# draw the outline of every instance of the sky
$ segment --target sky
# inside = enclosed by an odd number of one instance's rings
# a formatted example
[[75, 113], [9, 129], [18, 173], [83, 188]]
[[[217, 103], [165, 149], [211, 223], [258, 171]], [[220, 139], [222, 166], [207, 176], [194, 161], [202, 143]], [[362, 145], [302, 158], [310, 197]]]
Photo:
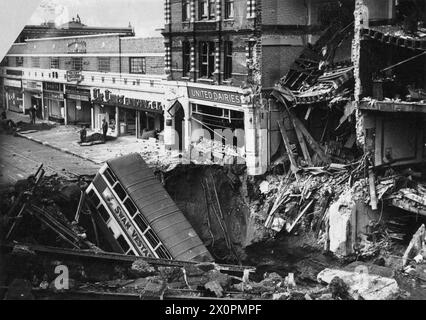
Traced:
[[164, 27], [164, 22], [163, 13], [164, 5], [162, 0], [42, 0], [40, 5], [31, 17], [28, 23], [38, 25], [47, 21], [53, 21], [59, 25], [69, 21], [78, 14], [83, 24], [96, 27], [128, 27], [129, 23], [135, 28], [136, 37], [146, 37], [161, 36], [160, 31], [156, 30]]

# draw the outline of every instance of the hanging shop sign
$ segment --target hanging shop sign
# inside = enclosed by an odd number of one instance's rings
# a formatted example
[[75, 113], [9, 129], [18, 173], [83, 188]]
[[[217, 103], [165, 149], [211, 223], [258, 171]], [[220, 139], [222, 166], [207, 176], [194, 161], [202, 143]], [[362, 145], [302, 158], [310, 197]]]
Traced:
[[132, 98], [124, 96], [126, 95], [114, 94], [108, 89], [102, 91], [101, 89], [94, 89], [93, 94], [92, 101], [95, 103], [113, 105], [117, 106], [121, 106], [137, 110], [141, 110], [157, 112], [162, 112], [163, 110], [162, 103], [157, 101], [150, 101], [142, 99]]
[[233, 105], [237, 106], [241, 106], [242, 103], [241, 98], [241, 94], [234, 92], [223, 91], [219, 90], [215, 90], [203, 88], [192, 87], [188, 87], [188, 94], [189, 98], [200, 100], [208, 101], [216, 103]]
[[84, 80], [84, 78], [81, 72], [82, 71], [72, 70], [68, 70], [66, 73], [67, 82], [80, 82]]
[[23, 88], [26, 90], [30, 91], [34, 91], [41, 92], [43, 87], [42, 84], [42, 82], [26, 80], [23, 80], [22, 83]]
[[3, 85], [9, 87], [17, 88], [21, 88], [22, 86], [21, 80], [4, 79], [4, 81]]

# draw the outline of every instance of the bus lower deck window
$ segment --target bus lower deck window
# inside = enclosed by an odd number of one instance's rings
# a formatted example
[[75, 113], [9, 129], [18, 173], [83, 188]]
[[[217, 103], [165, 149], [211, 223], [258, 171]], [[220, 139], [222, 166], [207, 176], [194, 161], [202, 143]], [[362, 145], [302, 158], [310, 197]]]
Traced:
[[159, 243], [159, 241], [157, 237], [152, 231], [153, 230], [148, 230], [145, 234], [146, 237], [150, 243], [153, 248], [155, 248]]
[[88, 194], [89, 199], [91, 200], [95, 207], [99, 206], [100, 200], [94, 191], [95, 190], [91, 190]]
[[108, 212], [102, 204], [98, 209], [98, 211], [100, 214], [103, 220], [106, 222], [110, 219], [110, 216]]
[[123, 236], [124, 235], [120, 235], [117, 239], [118, 242], [120, 246], [123, 250], [125, 252], [127, 252], [130, 248], [129, 244], [127, 242]]
[[160, 245], [156, 251], [159, 257], [165, 259], [172, 259], [172, 257], [168, 253], [163, 246], [164, 245]]

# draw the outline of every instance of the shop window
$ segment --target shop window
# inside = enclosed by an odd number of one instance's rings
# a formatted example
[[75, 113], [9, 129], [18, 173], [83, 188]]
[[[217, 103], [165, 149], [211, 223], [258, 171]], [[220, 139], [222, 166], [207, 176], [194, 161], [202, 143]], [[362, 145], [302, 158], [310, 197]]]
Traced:
[[16, 67], [23, 67], [24, 59], [23, 57], [16, 57]]
[[183, 0], [182, 3], [182, 22], [189, 21], [190, 17], [190, 0]]
[[59, 69], [59, 58], [57, 57], [52, 57], [50, 61], [50, 68], [53, 69]]
[[205, 78], [210, 78], [213, 76], [215, 61], [215, 46], [214, 42], [200, 42], [200, 73], [200, 77]]
[[40, 68], [40, 58], [38, 57], [32, 57], [31, 60], [31, 66], [34, 68]]
[[71, 70], [78, 71], [84, 70], [83, 69], [83, 58], [81, 57], [75, 57], [71, 58]]
[[234, 17], [234, 0], [225, 0], [225, 19], [233, 19]]
[[142, 74], [145, 74], [146, 72], [146, 64], [145, 57], [131, 57], [130, 59], [129, 57], [130, 73]]
[[111, 68], [110, 67], [110, 58], [100, 57], [102, 58], [98, 58], [98, 71], [101, 72], [110, 72]]
[[233, 51], [233, 43], [230, 41], [225, 41], [224, 46], [225, 46], [224, 55], [224, 79], [229, 79], [232, 77], [232, 73]]
[[190, 42], [188, 41], [184, 41], [183, 44], [183, 76], [185, 77], [189, 77], [190, 73], [191, 63], [191, 49]]

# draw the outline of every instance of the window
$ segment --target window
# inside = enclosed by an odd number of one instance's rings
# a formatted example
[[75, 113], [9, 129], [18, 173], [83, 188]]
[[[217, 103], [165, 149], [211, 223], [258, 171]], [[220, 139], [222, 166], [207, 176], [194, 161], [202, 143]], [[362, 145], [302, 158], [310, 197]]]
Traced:
[[200, 77], [209, 78], [213, 76], [215, 60], [215, 47], [214, 42], [200, 42]]
[[114, 184], [117, 180], [112, 172], [109, 168], [106, 168], [106, 169], [103, 174], [108, 181], [111, 186], [114, 185]]
[[24, 58], [22, 57], [16, 57], [16, 67], [23, 67]]
[[83, 61], [82, 57], [75, 57], [71, 58], [71, 70], [77, 71], [81, 71], [83, 68]]
[[248, 0], [247, 3], [248, 8], [247, 9], [247, 16], [250, 17], [255, 17], [255, 0]]
[[209, 14], [209, 19], [213, 19], [215, 18], [215, 14], [216, 6], [215, 4], [216, 0], [209, 0], [208, 10]]
[[150, 229], [144, 234], [150, 244], [153, 248], [157, 248], [156, 247], [160, 242], [159, 240], [152, 230]]
[[172, 259], [172, 256], [167, 252], [163, 246], [164, 245], [160, 245], [156, 251], [158, 256], [163, 259]]
[[127, 195], [125, 191], [122, 186], [121, 186], [118, 182], [114, 188], [114, 190], [120, 199], [123, 200], [125, 199]]
[[141, 232], [145, 232], [145, 231], [148, 227], [147, 222], [146, 224], [144, 220], [141, 215], [142, 214], [139, 214], [134, 217], [134, 221], [137, 225], [141, 231]]
[[110, 216], [108, 212], [105, 208], [104, 205], [101, 205], [98, 209], [98, 211], [100, 214], [102, 218], [105, 222], [109, 222], [108, 221], [110, 218]]
[[130, 73], [145, 74], [146, 72], [146, 62], [144, 57], [138, 57], [136, 58], [130, 58], [129, 65], [130, 63]]
[[101, 72], [110, 72], [110, 58], [101, 57], [103, 58], [98, 58], [98, 71]]
[[182, 3], [182, 21], [189, 21], [190, 19], [190, 0], [183, 0]]
[[100, 203], [100, 201], [98, 197], [92, 189], [88, 194], [89, 199], [92, 201], [93, 205], [97, 207]]
[[225, 0], [225, 19], [230, 19], [234, 18], [234, 0]]
[[134, 202], [130, 199], [127, 199], [124, 203], [124, 205], [132, 218], [136, 213], [137, 211], [137, 209], [133, 203]]
[[57, 57], [52, 57], [50, 61], [50, 68], [53, 69], [59, 69], [59, 58]]
[[190, 60], [191, 61], [190, 57], [191, 55], [191, 51], [190, 42], [186, 41], [184, 42], [183, 43], [183, 75], [184, 77], [188, 77], [190, 74], [191, 64]]
[[31, 60], [31, 66], [34, 68], [40, 68], [40, 58], [38, 57], [32, 57]]
[[118, 242], [120, 246], [123, 250], [125, 252], [127, 252], [130, 248], [129, 244], [127, 242], [123, 236], [124, 235], [120, 235], [117, 239]]
[[232, 77], [232, 70], [233, 50], [233, 43], [230, 41], [225, 41], [224, 46], [225, 46], [224, 55], [224, 79], [228, 79]]
[[209, 0], [199, 0], [199, 20], [206, 19], [208, 18], [208, 14], [209, 12], [208, 8]]

